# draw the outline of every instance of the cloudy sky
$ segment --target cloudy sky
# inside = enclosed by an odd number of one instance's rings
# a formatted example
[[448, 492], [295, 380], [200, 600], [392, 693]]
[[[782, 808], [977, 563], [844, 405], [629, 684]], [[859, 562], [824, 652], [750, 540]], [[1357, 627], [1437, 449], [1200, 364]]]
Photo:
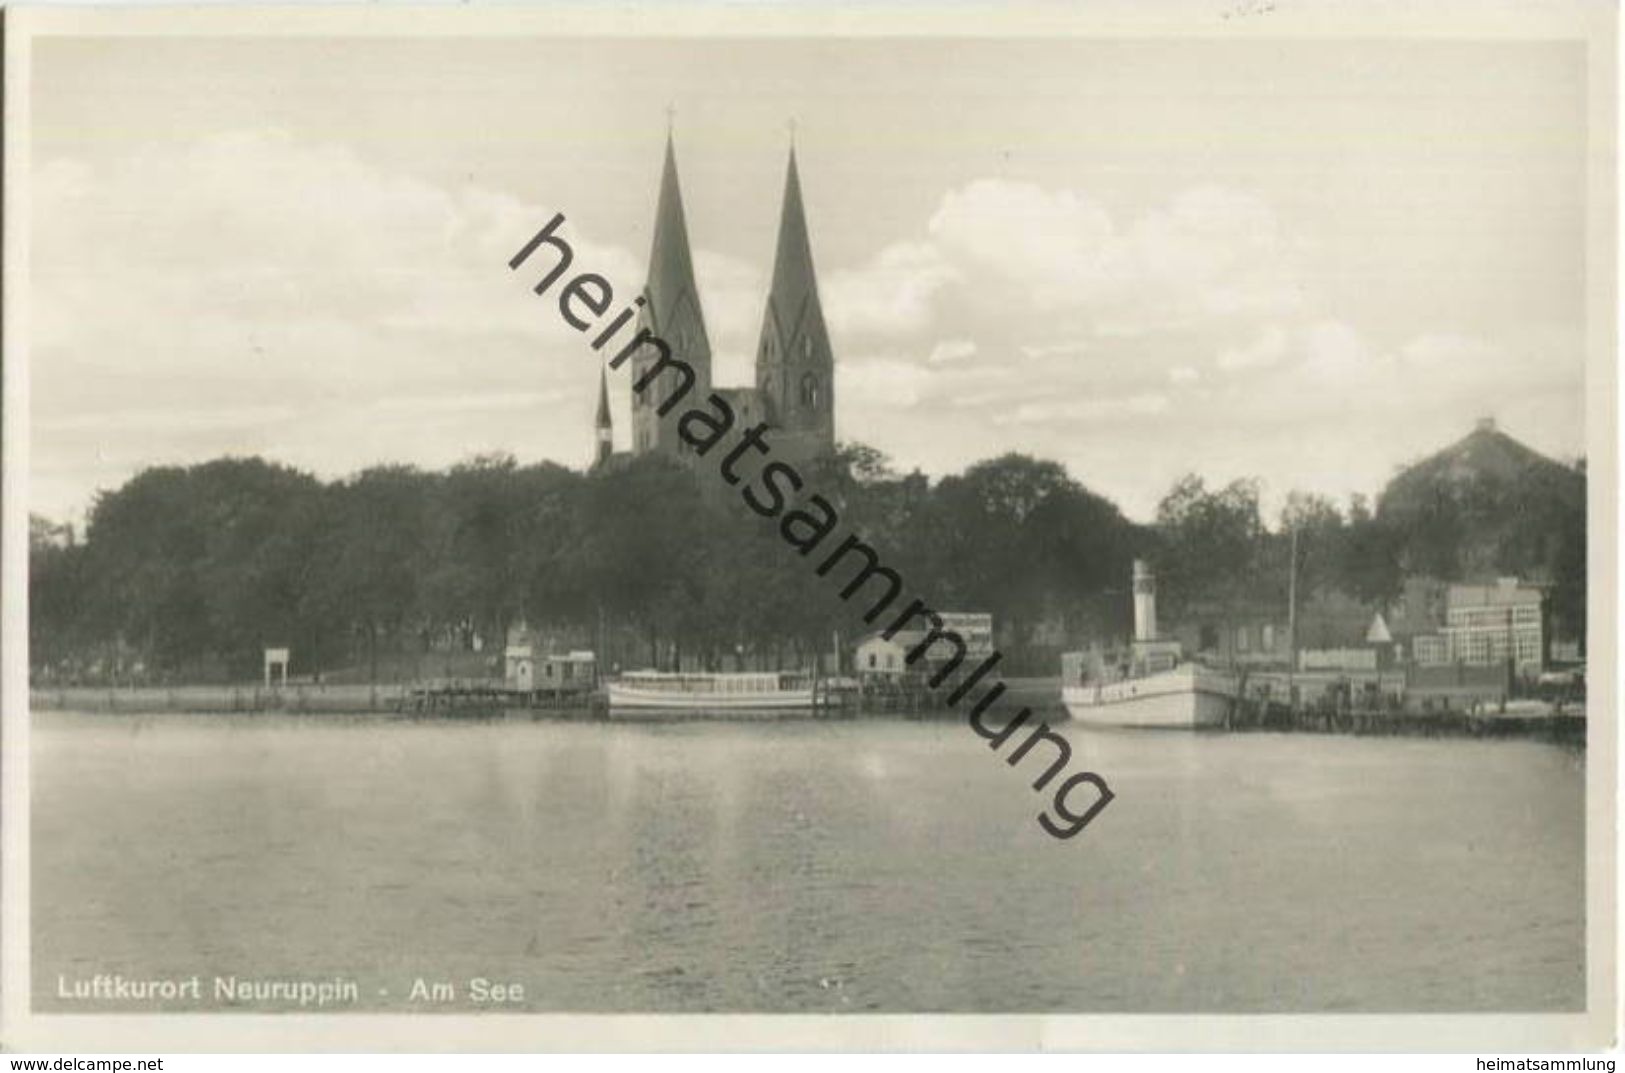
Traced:
[[261, 40], [104, 37], [37, 41], [33, 93], [32, 510], [71, 520], [143, 466], [254, 452], [332, 477], [386, 461], [440, 467], [488, 450], [580, 466], [590, 458], [598, 370], [591, 351], [505, 262], [553, 212], [565, 212], [579, 267], [600, 271], [629, 299], [642, 283], [668, 108], [674, 108], [679, 165], [720, 384], [750, 383], [793, 118], [821, 290], [837, 353], [837, 433], [936, 475], [1011, 449], [1052, 458], [1142, 520], [1179, 474], [1262, 477], [1272, 503], [1291, 488], [1375, 493], [1395, 468], [1463, 435], [1481, 415], [1554, 457], [1582, 452], [1585, 93], [1583, 52], [1565, 43], [989, 40]]

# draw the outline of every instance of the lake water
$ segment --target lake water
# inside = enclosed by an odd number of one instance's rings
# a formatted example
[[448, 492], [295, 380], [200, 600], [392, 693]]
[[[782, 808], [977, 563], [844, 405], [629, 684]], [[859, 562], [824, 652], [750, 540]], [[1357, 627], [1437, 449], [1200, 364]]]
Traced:
[[[1061, 843], [1035, 823], [1047, 801], [958, 721], [723, 723], [410, 722], [333, 718], [84, 715], [42, 712], [33, 723], [33, 974], [39, 1011], [217, 1008], [213, 977], [354, 982], [359, 1010], [474, 1009], [470, 979], [520, 984], [523, 1011], [1551, 1011], [1584, 1007], [1584, 753], [1537, 743], [1299, 735], [1065, 732], [1087, 765], [1107, 778], [1117, 799], [1078, 837]], [[101, 974], [202, 981], [201, 1001], [61, 999], [58, 988]], [[410, 997], [417, 981], [452, 984], [451, 1002]], [[248, 1008], [291, 1008], [271, 997]]]

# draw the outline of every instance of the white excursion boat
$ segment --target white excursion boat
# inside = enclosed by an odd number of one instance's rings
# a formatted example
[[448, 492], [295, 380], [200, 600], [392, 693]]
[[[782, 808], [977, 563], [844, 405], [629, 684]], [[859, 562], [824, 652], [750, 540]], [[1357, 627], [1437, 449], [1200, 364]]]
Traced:
[[801, 675], [781, 673], [670, 673], [644, 670], [626, 673], [607, 684], [610, 716], [669, 713], [687, 713], [695, 716], [810, 711], [814, 706], [814, 686]]
[[1162, 728], [1197, 728], [1223, 725], [1240, 691], [1236, 675], [1185, 660], [1178, 641], [1156, 640], [1155, 580], [1146, 563], [1134, 561], [1135, 638], [1128, 650], [1111, 659], [1097, 653], [1072, 653], [1063, 657], [1062, 701], [1072, 718], [1082, 723], [1108, 726]]

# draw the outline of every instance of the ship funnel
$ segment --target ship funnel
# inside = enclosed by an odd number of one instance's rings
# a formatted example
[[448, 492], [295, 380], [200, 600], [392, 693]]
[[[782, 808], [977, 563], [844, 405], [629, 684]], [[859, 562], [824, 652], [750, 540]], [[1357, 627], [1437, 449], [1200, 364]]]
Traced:
[[1156, 640], [1157, 635], [1155, 577], [1146, 561], [1137, 559], [1133, 563], [1134, 635], [1134, 641], [1145, 642]]

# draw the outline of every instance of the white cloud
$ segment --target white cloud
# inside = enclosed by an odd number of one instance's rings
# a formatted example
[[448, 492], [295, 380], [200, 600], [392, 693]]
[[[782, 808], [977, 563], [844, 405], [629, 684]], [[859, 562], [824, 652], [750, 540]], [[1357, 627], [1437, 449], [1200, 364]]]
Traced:
[[1159, 393], [1144, 393], [1131, 396], [1055, 400], [1022, 404], [1011, 413], [996, 415], [993, 419], [996, 424], [1099, 421], [1115, 421], [1162, 414], [1169, 410], [1170, 402], [1167, 396]]
[[[890, 243], [863, 268], [834, 274], [824, 297], [842, 361], [851, 353], [888, 350], [898, 364], [912, 363], [931, 374], [930, 396], [957, 410], [974, 404], [1007, 424], [1046, 419], [1059, 409], [1054, 396], [1107, 396], [1116, 401], [1068, 405], [1069, 416], [1102, 419], [1123, 411], [1149, 418], [1166, 411], [1159, 386], [1194, 383], [1191, 349], [1239, 339], [1219, 352], [1220, 367], [1241, 371], [1284, 362], [1301, 299], [1295, 286], [1294, 243], [1286, 239], [1268, 205], [1244, 192], [1208, 187], [1185, 192], [1147, 213], [1118, 220], [1089, 192], [1003, 179], [981, 179], [944, 193], [920, 238]], [[922, 398], [923, 380], [891, 370], [883, 384], [873, 372], [872, 387], [912, 400]]]
[[932, 374], [918, 363], [893, 357], [883, 357], [875, 359], [838, 363], [836, 367], [836, 392], [841, 406], [882, 410], [913, 408], [920, 403], [934, 383]]
[[1274, 214], [1260, 199], [1239, 191], [1210, 186], [1185, 191], [1174, 198], [1169, 206], [1138, 221], [1132, 230], [1127, 255], [1140, 263], [1138, 275], [1147, 283], [1160, 284], [1160, 289], [1188, 301], [1194, 309], [1213, 316], [1276, 314], [1296, 309], [1301, 301], [1292, 269], [1290, 250], [1282, 240]]
[[947, 193], [927, 227], [934, 242], [955, 262], [981, 269], [983, 278], [1023, 292], [1039, 308], [1056, 308], [1096, 294], [1113, 283], [1116, 251], [1112, 222], [1105, 210], [1084, 192], [1071, 190], [1049, 191], [1031, 183], [984, 179]]
[[1029, 358], [1042, 358], [1060, 355], [1079, 355], [1087, 352], [1093, 347], [1090, 342], [1072, 340], [1041, 344], [1025, 344], [1020, 348], [1022, 353]]
[[[155, 144], [94, 172], [71, 160], [43, 160], [33, 176], [32, 407], [39, 506], [65, 514], [84, 505], [88, 482], [118, 482], [130, 473], [108, 469], [107, 459], [197, 458], [282, 444], [284, 460], [332, 475], [386, 460], [441, 465], [498, 444], [527, 457], [587, 458], [598, 371], [586, 338], [561, 322], [555, 290], [539, 298], [530, 291], [557, 255], [542, 248], [516, 273], [506, 262], [552, 214], [474, 185], [449, 189], [377, 167], [344, 148], [306, 144], [274, 129]], [[643, 280], [639, 259], [584, 232], [572, 218], [559, 231], [573, 248], [572, 272], [595, 270], [617, 287], [616, 304], [630, 300]], [[723, 270], [719, 315], [727, 325], [732, 276]], [[580, 412], [580, 423], [557, 417]]]
[[974, 341], [965, 339], [939, 341], [933, 348], [926, 361], [932, 365], [941, 365], [964, 361], [977, 353], [977, 347]]
[[[386, 169], [345, 149], [307, 144], [273, 130], [164, 143], [93, 170], [69, 159], [36, 165], [31, 318], [35, 507], [65, 517], [86, 503], [91, 485], [114, 486], [140, 465], [258, 451], [330, 476], [384, 460], [435, 466], [496, 448], [580, 464], [590, 458], [599, 356], [560, 319], [555, 297], [532, 295], [547, 250], [516, 274], [506, 262], [552, 212], [474, 185], [444, 187]], [[899, 464], [939, 472], [1009, 449], [1054, 457], [1140, 515], [1174, 476], [1195, 467], [1211, 472], [1374, 490], [1399, 456], [1446, 443], [1480, 414], [1495, 413], [1507, 427], [1578, 428], [1583, 368], [1578, 333], [1564, 325], [1515, 337], [1485, 337], [1471, 326], [1424, 332], [1354, 324], [1299, 293], [1300, 242], [1261, 200], [1244, 191], [1197, 188], [1136, 215], [1113, 212], [1088, 192], [989, 178], [948, 191], [915, 234], [883, 237], [857, 267], [825, 272], [820, 287], [837, 350], [838, 432], [893, 452]], [[748, 383], [765, 292], [765, 266], [703, 249], [694, 258], [720, 383]], [[575, 250], [574, 269], [600, 272], [627, 302], [644, 280], [643, 260], [571, 220], [563, 231]], [[613, 402], [625, 443], [624, 376]], [[1203, 377], [1209, 361], [1229, 375]]]
[[1241, 347], [1227, 348], [1221, 351], [1217, 359], [1217, 364], [1220, 369], [1227, 371], [1245, 370], [1273, 366], [1285, 358], [1288, 347], [1288, 333], [1280, 323], [1272, 323], [1265, 326], [1251, 342]]
[[960, 277], [958, 272], [930, 243], [904, 242], [885, 246], [869, 263], [858, 268], [831, 272], [821, 284], [821, 298], [833, 332], [849, 339], [868, 337], [893, 338], [920, 333], [932, 327], [939, 291]]

